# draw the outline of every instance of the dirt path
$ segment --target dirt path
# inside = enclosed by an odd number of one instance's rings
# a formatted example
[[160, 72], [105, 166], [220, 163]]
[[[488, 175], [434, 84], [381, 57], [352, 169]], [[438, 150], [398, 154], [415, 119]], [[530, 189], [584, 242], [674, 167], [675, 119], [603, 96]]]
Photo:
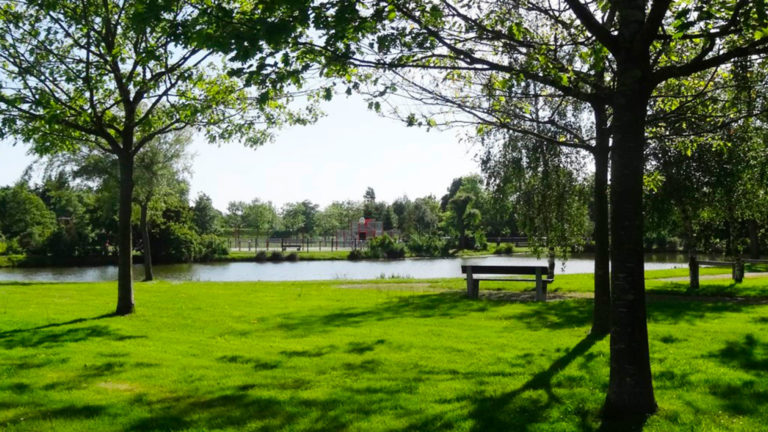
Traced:
[[[716, 280], [729, 279], [733, 276], [729, 273], [725, 274], [720, 274], [700, 275], [699, 280]], [[687, 275], [682, 277], [663, 278], [657, 279], [653, 279], [651, 280], [670, 282], [686, 282], [690, 279]], [[746, 272], [744, 278], [763, 278], [768, 277], [768, 273], [762, 272]]]

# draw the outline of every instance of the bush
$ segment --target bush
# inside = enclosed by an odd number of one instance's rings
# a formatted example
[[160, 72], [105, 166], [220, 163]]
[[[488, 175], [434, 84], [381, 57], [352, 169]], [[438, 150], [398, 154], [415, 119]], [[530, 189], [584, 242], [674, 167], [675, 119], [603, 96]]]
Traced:
[[268, 260], [271, 261], [276, 262], [283, 261], [283, 256], [282, 252], [278, 251], [274, 251], [269, 254]]
[[255, 255], [255, 260], [258, 262], [263, 262], [267, 261], [268, 257], [267, 252], [262, 250], [263, 251], [258, 251]]
[[159, 254], [155, 253], [152, 257], [157, 257], [157, 261], [176, 262], [193, 262], [198, 256], [202, 255], [202, 248], [199, 235], [192, 228], [180, 224], [172, 223], [167, 226], [165, 234], [165, 238], [152, 243], [152, 247], [158, 246]]
[[500, 255], [502, 254], [509, 255], [514, 253], [514, 245], [510, 243], [504, 243], [499, 246], [494, 250], [494, 254], [498, 254]]
[[363, 250], [355, 249], [349, 252], [347, 259], [352, 260], [359, 260], [365, 257], [364, 256], [364, 255], [362, 251]]
[[485, 233], [481, 232], [476, 232], [472, 238], [472, 245], [473, 249], [478, 250], [487, 250], [488, 245]]
[[677, 252], [681, 250], [682, 248], [682, 241], [676, 237], [672, 237], [672, 238], [667, 239], [665, 246], [665, 251], [670, 252]]
[[429, 257], [444, 256], [448, 256], [448, 250], [447, 243], [440, 237], [432, 235], [420, 235], [416, 234], [411, 236], [407, 244], [407, 247], [411, 254], [418, 256]]
[[386, 234], [376, 237], [369, 242], [369, 248], [365, 255], [371, 258], [386, 258], [393, 259], [405, 257], [405, 246]]
[[213, 234], [205, 234], [200, 237], [200, 255], [195, 259], [198, 261], [210, 261], [218, 256], [227, 256], [229, 253], [225, 240]]
[[283, 258], [287, 261], [291, 261], [294, 262], [299, 261], [299, 257], [297, 253], [298, 252], [292, 252], [288, 254]]

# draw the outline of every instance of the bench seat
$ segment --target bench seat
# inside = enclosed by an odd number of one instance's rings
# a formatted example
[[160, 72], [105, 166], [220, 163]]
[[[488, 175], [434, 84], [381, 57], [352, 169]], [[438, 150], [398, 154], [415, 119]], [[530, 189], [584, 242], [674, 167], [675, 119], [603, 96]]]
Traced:
[[[519, 282], [531, 282], [536, 284], [536, 301], [546, 301], [547, 284], [553, 282], [554, 276], [546, 266], [515, 266], [493, 265], [461, 265], [462, 274], [466, 274], [467, 286], [467, 297], [475, 299], [479, 297], [479, 281], [486, 281]], [[490, 277], [484, 276], [478, 277], [478, 275], [499, 275], [506, 276], [531, 275], [535, 278], [497, 277]]]

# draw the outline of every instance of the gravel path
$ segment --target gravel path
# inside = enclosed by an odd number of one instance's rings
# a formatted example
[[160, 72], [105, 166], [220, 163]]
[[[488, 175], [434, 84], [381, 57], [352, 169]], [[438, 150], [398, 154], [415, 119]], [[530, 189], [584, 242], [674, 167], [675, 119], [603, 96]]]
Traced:
[[[731, 279], [732, 276], [730, 272], [726, 274], [720, 274], [700, 275], [699, 280], [712, 280]], [[684, 276], [682, 277], [675, 277], [669, 278], [653, 279], [653, 280], [669, 282], [685, 282], [689, 280], [689, 276]], [[764, 272], [746, 272], [744, 278], [761, 278], [768, 277], [768, 273]]]

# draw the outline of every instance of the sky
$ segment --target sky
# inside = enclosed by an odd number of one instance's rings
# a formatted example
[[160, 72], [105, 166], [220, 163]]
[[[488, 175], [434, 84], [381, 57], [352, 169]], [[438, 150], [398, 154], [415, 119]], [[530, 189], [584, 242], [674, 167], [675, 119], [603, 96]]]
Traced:
[[[231, 200], [249, 201], [255, 198], [273, 202], [278, 208], [285, 203], [308, 199], [324, 207], [333, 201], [361, 200], [367, 186], [375, 189], [377, 200], [390, 202], [404, 194], [412, 199], [430, 194], [440, 197], [445, 193], [452, 179], [480, 171], [475, 158], [478, 148], [459, 140], [459, 130], [438, 131], [409, 127], [398, 121], [382, 117], [368, 109], [362, 98], [340, 96], [322, 108], [328, 114], [313, 125], [291, 127], [276, 131], [276, 140], [256, 149], [247, 148], [237, 143], [210, 145], [197, 136], [189, 149], [195, 154], [192, 166], [190, 198], [202, 191], [210, 196], [216, 209], [224, 210]], [[27, 155], [25, 145], [12, 146], [6, 142], [0, 142], [0, 186], [13, 184], [35, 157]]]

